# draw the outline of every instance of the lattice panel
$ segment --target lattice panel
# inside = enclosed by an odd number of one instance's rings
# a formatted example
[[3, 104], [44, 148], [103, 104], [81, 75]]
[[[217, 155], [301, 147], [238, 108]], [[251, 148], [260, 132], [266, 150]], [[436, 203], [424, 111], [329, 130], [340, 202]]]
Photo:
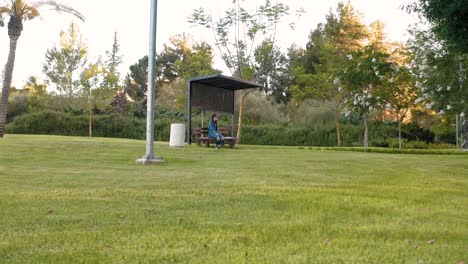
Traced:
[[202, 109], [206, 111], [222, 112], [234, 114], [234, 91], [201, 84], [197, 83], [192, 83], [192, 106], [195, 108]]

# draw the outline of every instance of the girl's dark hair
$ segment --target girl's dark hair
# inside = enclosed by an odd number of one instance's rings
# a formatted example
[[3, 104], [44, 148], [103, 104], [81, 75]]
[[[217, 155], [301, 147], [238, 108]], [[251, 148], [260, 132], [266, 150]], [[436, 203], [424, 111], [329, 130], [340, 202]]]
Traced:
[[211, 122], [214, 122], [216, 125], [217, 127], [217, 121], [214, 121], [214, 117], [217, 117], [217, 115], [213, 113], [211, 117]]

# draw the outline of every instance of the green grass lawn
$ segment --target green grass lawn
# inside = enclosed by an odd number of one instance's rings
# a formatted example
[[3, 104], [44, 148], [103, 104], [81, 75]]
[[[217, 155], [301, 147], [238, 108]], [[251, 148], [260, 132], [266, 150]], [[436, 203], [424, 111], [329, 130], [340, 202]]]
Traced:
[[136, 165], [135, 159], [144, 153], [144, 141], [117, 139], [7, 135], [0, 143], [0, 263], [295, 263], [456, 263], [468, 261], [468, 155], [413, 155], [327, 151], [282, 147], [241, 146], [234, 150], [227, 149], [217, 150], [195, 146], [171, 150], [166, 143], [157, 144], [156, 151], [166, 159], [167, 163], [155, 166]]

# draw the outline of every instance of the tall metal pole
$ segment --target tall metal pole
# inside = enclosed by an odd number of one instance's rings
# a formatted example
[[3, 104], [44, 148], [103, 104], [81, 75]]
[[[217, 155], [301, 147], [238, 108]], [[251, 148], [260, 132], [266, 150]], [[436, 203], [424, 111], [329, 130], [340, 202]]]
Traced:
[[163, 158], [155, 158], [154, 153], [154, 120], [155, 98], [155, 90], [156, 68], [156, 44], [157, 22], [157, 0], [151, 0], [151, 4], [150, 23], [150, 35], [149, 37], [150, 41], [149, 45], [148, 66], [148, 80], [147, 103], [147, 117], [146, 140], [146, 155], [142, 159], [137, 159], [137, 163], [148, 164], [152, 164], [164, 162]]

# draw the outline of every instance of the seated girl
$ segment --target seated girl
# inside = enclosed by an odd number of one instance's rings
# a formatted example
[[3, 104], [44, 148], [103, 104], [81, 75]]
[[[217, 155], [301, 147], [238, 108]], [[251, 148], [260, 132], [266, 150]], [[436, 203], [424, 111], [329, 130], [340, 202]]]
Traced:
[[212, 114], [208, 129], [208, 137], [216, 139], [216, 147], [217, 149], [221, 147], [222, 147], [224, 138], [222, 134], [218, 132], [218, 122], [217, 124], [218, 119], [216, 114]]

